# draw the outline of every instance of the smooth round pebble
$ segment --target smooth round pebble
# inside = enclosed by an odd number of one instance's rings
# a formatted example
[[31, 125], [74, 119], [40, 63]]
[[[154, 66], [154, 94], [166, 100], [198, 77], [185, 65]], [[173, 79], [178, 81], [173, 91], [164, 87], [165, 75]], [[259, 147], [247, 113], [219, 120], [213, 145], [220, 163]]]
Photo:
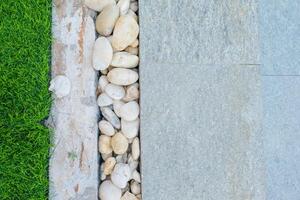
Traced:
[[106, 6], [110, 4], [115, 4], [115, 0], [85, 0], [85, 5], [86, 5], [91, 9], [99, 12], [103, 10], [102, 9]]
[[131, 181], [130, 186], [131, 192], [136, 195], [141, 193], [141, 187], [139, 183], [135, 181]]
[[99, 189], [99, 196], [101, 200], [120, 200], [120, 199], [122, 195], [121, 189], [116, 186], [109, 180], [102, 182]]
[[99, 149], [100, 153], [107, 154], [111, 153], [112, 152], [111, 141], [111, 137], [110, 137], [106, 135], [100, 135], [99, 140]]
[[133, 194], [127, 191], [121, 198], [120, 200], [138, 200], [138, 198]]
[[130, 15], [126, 14], [128, 15], [123, 15], [120, 17], [116, 23], [113, 33], [112, 41], [112, 45], [116, 50], [121, 51], [125, 49], [127, 47], [134, 42], [137, 37], [139, 33], [139, 27], [137, 23], [137, 22], [132, 15]]
[[101, 157], [104, 161], [108, 158], [112, 156], [112, 153], [106, 154], [101, 153]]
[[103, 115], [105, 119], [111, 123], [114, 128], [119, 129], [120, 129], [121, 125], [120, 120], [112, 110], [108, 107], [100, 107], [101, 114]]
[[120, 85], [125, 86], [130, 85], [134, 83], [138, 80], [138, 73], [132, 70], [123, 68], [113, 68], [107, 75], [107, 79], [108, 77], [109, 82], [113, 83], [117, 85]]
[[119, 100], [123, 98], [125, 95], [125, 89], [121, 86], [113, 84], [109, 83], [111, 84], [109, 84], [105, 87], [105, 91], [107, 95], [111, 97], [111, 98], [115, 100]]
[[114, 4], [110, 4], [110, 5], [105, 6], [100, 14], [97, 16], [96, 21], [96, 29], [98, 33], [104, 36], [108, 36], [111, 35], [112, 32], [117, 21], [118, 20], [120, 11], [119, 7]]
[[112, 98], [105, 93], [101, 93], [98, 97], [97, 99], [97, 103], [99, 107], [108, 106], [113, 104], [113, 102]]
[[71, 83], [69, 79], [65, 76], [63, 75], [59, 75], [50, 81], [50, 85], [49, 90], [53, 92], [57, 98], [61, 98], [66, 96], [70, 93], [71, 89]]
[[131, 179], [132, 179], [139, 183], [141, 182], [141, 177], [140, 173], [136, 170], [135, 169], [132, 173]]
[[103, 172], [105, 175], [109, 175], [111, 174], [116, 163], [116, 159], [114, 157], [110, 157], [106, 159], [103, 166]]
[[139, 118], [136, 119], [132, 121], [127, 121], [123, 119], [121, 119], [121, 130], [124, 135], [125, 136], [129, 139], [131, 139], [137, 136], [138, 135], [139, 127]]
[[102, 91], [100, 92], [104, 92], [104, 90], [106, 86], [109, 82], [108, 81], [107, 76], [103, 75], [101, 75], [98, 82], [98, 88]]
[[113, 127], [109, 122], [105, 120], [101, 120], [99, 123], [99, 127], [101, 134], [107, 135], [108, 136], [112, 136], [114, 135], [115, 131]]
[[133, 55], [138, 55], [139, 51], [140, 50], [136, 47], [133, 47], [129, 46], [124, 50], [127, 52]]
[[111, 61], [111, 66], [122, 68], [134, 68], [138, 66], [139, 60], [138, 56], [131, 54], [127, 52], [117, 52], [113, 54], [112, 63]]
[[137, 102], [135, 101], [131, 101], [125, 104], [121, 107], [120, 114], [121, 118], [127, 121], [132, 121], [138, 118], [139, 114], [139, 106]]
[[113, 183], [114, 184], [121, 189], [126, 187], [127, 183], [130, 179], [131, 175], [131, 172], [128, 164], [121, 163], [117, 163], [119, 164], [116, 164], [111, 174], [111, 179]]
[[95, 42], [93, 52], [93, 66], [95, 70], [104, 70], [109, 67], [110, 63], [111, 63], [113, 54], [113, 50], [111, 45], [109, 41], [104, 37], [99, 37]]
[[117, 133], [112, 137], [111, 144], [113, 151], [117, 154], [122, 154], [126, 153], [126, 152], [128, 148], [128, 142], [126, 138], [122, 133], [119, 132]]
[[132, 150], [131, 154], [132, 152], [132, 157], [134, 160], [138, 160], [140, 155], [140, 147], [139, 138], [136, 137], [133, 141], [132, 144], [131, 149], [132, 147], [131, 152]]

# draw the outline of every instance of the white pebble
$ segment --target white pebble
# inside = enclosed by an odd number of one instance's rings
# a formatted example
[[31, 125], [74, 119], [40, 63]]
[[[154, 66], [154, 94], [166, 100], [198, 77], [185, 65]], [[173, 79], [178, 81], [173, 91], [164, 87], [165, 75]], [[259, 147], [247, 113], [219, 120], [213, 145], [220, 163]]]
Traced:
[[113, 32], [112, 43], [113, 48], [119, 51], [123, 50], [135, 41], [139, 33], [139, 27], [137, 23], [137, 22], [132, 15], [128, 15], [128, 14], [120, 17], [116, 23], [115, 28]]
[[138, 198], [133, 194], [127, 191], [121, 198], [120, 200], [138, 200]]
[[106, 86], [109, 82], [108, 81], [107, 76], [103, 75], [101, 76], [100, 77], [98, 83], [98, 88], [102, 91], [100, 92], [104, 92], [104, 90]]
[[123, 68], [133, 68], [138, 66], [139, 60], [138, 56], [131, 54], [127, 52], [117, 52], [113, 54], [112, 63], [111, 61], [111, 66]]
[[104, 135], [100, 135], [99, 140], [99, 149], [100, 153], [107, 154], [111, 153], [112, 152], [111, 141], [111, 137]]
[[141, 177], [140, 173], [136, 170], [135, 169], [132, 173], [131, 179], [132, 179], [139, 183], [141, 182]]
[[137, 83], [133, 84], [127, 87], [126, 89], [126, 93], [122, 100], [125, 100], [123, 101], [127, 102], [139, 99], [139, 88], [138, 90], [139, 85], [140, 84]]
[[120, 129], [121, 123], [120, 125], [120, 121], [119, 119], [113, 111], [108, 107], [100, 107], [101, 112], [105, 119], [111, 123], [114, 128], [119, 129]]
[[119, 8], [115, 4], [111, 4], [107, 6], [106, 6], [101, 13], [97, 16], [96, 21], [96, 29], [98, 33], [104, 36], [110, 36], [119, 17]]
[[138, 160], [138, 159], [140, 155], [140, 149], [139, 138], [136, 137], [133, 141], [132, 144], [132, 157], [134, 160]]
[[108, 68], [112, 60], [113, 52], [113, 51], [112, 47], [109, 41], [104, 37], [99, 37], [95, 42], [93, 52], [93, 66], [95, 70], [104, 70]]
[[135, 101], [131, 101], [127, 103], [122, 106], [121, 109], [120, 114], [121, 118], [127, 121], [132, 121], [137, 119], [139, 115], [139, 106], [137, 102]]
[[129, 145], [127, 140], [125, 136], [121, 133], [119, 132], [117, 133], [112, 137], [111, 144], [113, 151], [117, 154], [122, 154], [126, 153], [127, 150]]
[[106, 6], [110, 4], [115, 4], [115, 0], [85, 0], [85, 6], [86, 4], [89, 8], [99, 12], [103, 10], [102, 9]]
[[123, 98], [125, 95], [125, 89], [121, 86], [113, 84], [109, 83], [111, 84], [109, 84], [105, 87], [105, 91], [107, 95], [111, 97], [111, 98], [115, 100], [119, 100]]
[[134, 3], [133, 1], [130, 5], [130, 9], [135, 12], [137, 12], [138, 8], [138, 3], [136, 0]]
[[121, 189], [115, 186], [111, 181], [107, 180], [107, 181], [102, 182], [99, 189], [99, 196], [101, 200], [120, 200], [120, 199], [122, 195]]
[[141, 193], [141, 188], [140, 183], [139, 183], [135, 181], [131, 181], [130, 186], [131, 192], [136, 195]]
[[70, 93], [71, 89], [71, 83], [69, 79], [65, 76], [63, 75], [59, 75], [55, 77], [55, 78], [51, 80], [49, 90], [53, 92], [57, 98], [61, 98], [66, 96]]
[[130, 179], [131, 175], [131, 172], [128, 164], [120, 163], [119, 163], [115, 165], [114, 169], [111, 174], [111, 179], [113, 183], [114, 184], [118, 187], [121, 188], [125, 188], [127, 184], [127, 183]]
[[130, 6], [130, 0], [119, 0], [117, 4], [117, 5], [120, 9], [120, 15], [124, 15], [127, 14], [128, 11]]
[[105, 175], [109, 175], [111, 174], [116, 163], [116, 159], [114, 157], [110, 157], [106, 159], [103, 165], [103, 172]]
[[109, 82], [113, 83], [117, 85], [120, 85], [125, 86], [130, 85], [134, 83], [138, 80], [138, 73], [132, 70], [123, 68], [113, 68], [107, 75], [107, 79], [108, 77]]
[[139, 127], [139, 118], [136, 119], [132, 121], [127, 121], [123, 119], [121, 119], [121, 130], [124, 135], [125, 136], [129, 139], [131, 139], [137, 136], [138, 135]]
[[97, 99], [97, 103], [99, 107], [108, 106], [113, 104], [113, 102], [112, 98], [107, 95], [106, 93], [103, 93], [99, 95]]
[[109, 122], [105, 120], [101, 120], [99, 123], [99, 127], [101, 134], [104, 134], [108, 136], [113, 136], [115, 132], [114, 128], [113, 127]]

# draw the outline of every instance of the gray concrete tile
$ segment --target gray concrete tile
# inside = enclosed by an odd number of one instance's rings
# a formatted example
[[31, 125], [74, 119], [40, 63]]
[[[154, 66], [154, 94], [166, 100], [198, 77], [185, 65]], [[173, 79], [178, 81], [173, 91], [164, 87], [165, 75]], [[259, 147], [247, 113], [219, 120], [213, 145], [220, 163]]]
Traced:
[[300, 11], [300, 1], [290, 0], [278, 0], [274, 1], [260, 1], [260, 33], [261, 39], [262, 57], [262, 61], [264, 64], [262, 70], [263, 74], [270, 75], [300, 75]]
[[300, 111], [300, 76], [288, 77], [268, 76], [263, 78], [263, 99], [264, 117], [263, 124], [264, 141], [267, 169], [267, 200], [300, 200]]
[[142, 188], [144, 200], [177, 200], [181, 199], [188, 200], [239, 200], [243, 199], [260, 200], [265, 199], [263, 157], [262, 152], [260, 79], [258, 66], [219, 65], [162, 64], [158, 63], [144, 62], [140, 65], [141, 107], [141, 165], [142, 177], [143, 181]]
[[186, 1], [176, 0], [165, 0], [161, 1], [155, 0], [139, 0], [140, 10], [139, 9], [141, 31], [140, 38], [141, 43], [140, 54], [143, 55], [142, 60], [152, 61], [166, 63], [214, 64], [259, 64], [259, 59], [258, 27], [257, 8], [257, 0], [250, 0], [246, 1], [232, 0], [213, 1], [201, 0]]

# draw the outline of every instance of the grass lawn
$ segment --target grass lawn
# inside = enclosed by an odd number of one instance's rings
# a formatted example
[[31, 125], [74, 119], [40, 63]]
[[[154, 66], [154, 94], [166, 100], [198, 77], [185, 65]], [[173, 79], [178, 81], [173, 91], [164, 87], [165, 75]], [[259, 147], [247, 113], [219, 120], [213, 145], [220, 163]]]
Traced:
[[47, 199], [48, 194], [48, 161], [49, 135], [50, 131], [42, 125], [41, 121], [47, 117], [50, 106], [50, 95], [48, 91], [51, 36], [51, 0], [2, 0], [0, 3], [0, 199], [28, 200], [39, 199]]

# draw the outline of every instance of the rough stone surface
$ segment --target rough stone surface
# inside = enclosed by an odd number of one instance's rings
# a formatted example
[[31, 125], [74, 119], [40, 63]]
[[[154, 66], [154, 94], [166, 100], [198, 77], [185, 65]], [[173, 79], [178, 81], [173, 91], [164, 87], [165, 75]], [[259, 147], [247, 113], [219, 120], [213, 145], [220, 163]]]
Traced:
[[[262, 73], [265, 75], [300, 75], [300, 19], [299, 21], [300, 15], [300, 2], [293, 0], [283, 0], [275, 2], [269, 1], [260, 1], [260, 24], [261, 48], [262, 54], [264, 58], [263, 60], [264, 64], [262, 68]], [[300, 200], [300, 194], [299, 197]]]
[[51, 113], [48, 121], [54, 131], [54, 136], [52, 139], [53, 147], [50, 154], [51, 156], [49, 165], [49, 200], [97, 200], [98, 192], [98, 169], [99, 171], [97, 146], [98, 131], [97, 124], [99, 112], [96, 101], [97, 76], [92, 67], [92, 51], [95, 39], [95, 29], [93, 19], [88, 15], [92, 14], [82, 4], [79, 0], [74, 1], [53, 1], [53, 37], [54, 37], [52, 49], [52, 77], [59, 75], [65, 75], [70, 81], [72, 86], [69, 94], [61, 99], [54, 98]]
[[259, 48], [257, 23], [258, 19], [257, 10], [257, 0], [251, 0], [245, 1], [235, 0], [231, 1], [227, 0], [218, 1], [196, 0], [187, 1], [173, 0], [164, 1], [152, 0], [139, 0], [140, 32], [140, 37], [143, 41], [144, 49], [141, 45], [140, 52], [142, 58], [162, 63], [225, 64], [223, 63], [232, 64], [259, 64], [259, 55], [257, 52]]
[[267, 166], [267, 200], [279, 200], [283, 199], [296, 200], [300, 199], [300, 118], [300, 77], [298, 76], [290, 77], [292, 76], [263, 76], [263, 86], [264, 124], [263, 128], [264, 138], [265, 154]]
[[207, 199], [230, 200], [260, 200], [265, 199], [265, 174], [262, 151], [261, 112], [261, 89], [259, 67], [259, 49], [257, 23], [257, 1], [181, 1], [177, 0], [172, 1], [139, 0], [139, 18], [141, 27], [140, 42], [140, 79], [141, 95], [140, 99], [141, 111], [141, 160], [142, 190], [143, 200], [154, 200], [161, 199], [176, 200], [180, 199], [191, 200]]

